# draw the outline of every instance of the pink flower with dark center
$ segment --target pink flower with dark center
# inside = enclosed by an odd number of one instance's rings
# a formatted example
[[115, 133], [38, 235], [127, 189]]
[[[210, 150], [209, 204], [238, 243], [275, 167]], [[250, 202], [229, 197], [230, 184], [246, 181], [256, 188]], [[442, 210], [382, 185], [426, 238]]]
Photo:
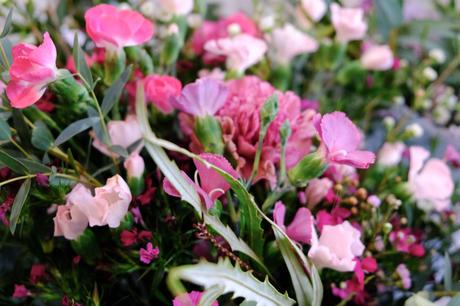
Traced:
[[44, 35], [43, 43], [38, 47], [33, 45], [25, 44], [19, 44], [13, 47], [12, 52], [13, 62], [9, 71], [11, 79], [6, 88], [6, 94], [11, 103], [11, 106], [15, 108], [25, 108], [35, 103], [44, 95], [47, 85], [57, 79], [56, 55], [56, 48], [47, 31]]
[[287, 234], [289, 238], [300, 243], [309, 244], [311, 240], [312, 235], [313, 223], [313, 219], [311, 213], [308, 209], [303, 207], [298, 209], [291, 223], [287, 227], [284, 225], [285, 219], [285, 215], [286, 207], [279, 200], [275, 205], [273, 216], [275, 223]]
[[349, 165], [358, 168], [368, 168], [370, 164], [374, 163], [375, 159], [375, 154], [369, 151], [362, 151], [358, 149], [362, 141], [362, 134], [345, 113], [339, 112], [332, 112], [321, 117], [318, 115], [316, 119], [315, 125], [322, 142], [323, 147], [325, 150], [326, 160], [335, 163]]
[[140, 254], [140, 261], [146, 264], [150, 264], [152, 261], [158, 257], [160, 252], [158, 247], [155, 247], [155, 249], [150, 241], [148, 244], [147, 242], [146, 248], [141, 248], [139, 252]]

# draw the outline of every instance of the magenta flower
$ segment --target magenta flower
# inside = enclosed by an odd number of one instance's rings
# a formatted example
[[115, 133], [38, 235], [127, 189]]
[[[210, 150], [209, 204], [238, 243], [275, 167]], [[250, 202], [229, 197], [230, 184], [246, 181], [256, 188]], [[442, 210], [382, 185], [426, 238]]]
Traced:
[[30, 291], [23, 285], [21, 285], [15, 284], [14, 291], [12, 297], [18, 299], [24, 298], [31, 295]]
[[[194, 161], [196, 167], [200, 181], [201, 182], [193, 182], [183, 171], [182, 173], [185, 179], [190, 183], [200, 196], [207, 209], [210, 209], [218, 198], [224, 194], [230, 187], [223, 177], [213, 169], [209, 168], [199, 161]], [[238, 173], [225, 158], [219, 155], [208, 153], [198, 155], [206, 161], [230, 174], [235, 178], [238, 178]], [[179, 193], [170, 182], [167, 178], [164, 178], [163, 185], [164, 191], [168, 194], [175, 197], [180, 197]]]
[[[198, 306], [202, 297], [203, 293], [198, 291], [193, 291], [177, 297], [173, 300], [173, 306]], [[217, 306], [219, 305], [217, 301], [215, 301], [210, 305], [213, 306]]]
[[285, 215], [286, 207], [281, 203], [283, 202], [278, 201], [275, 206], [273, 216], [275, 222], [288, 236], [290, 238], [295, 241], [307, 244], [309, 244], [311, 240], [312, 234], [313, 219], [311, 214], [308, 209], [303, 207], [298, 209], [291, 223], [287, 227], [284, 225], [285, 219]]
[[30, 271], [30, 282], [33, 284], [37, 284], [45, 275], [46, 270], [46, 266], [43, 264], [33, 264]]
[[226, 101], [228, 94], [228, 89], [223, 83], [217, 80], [209, 78], [203, 78], [185, 86], [181, 94], [178, 98], [171, 98], [171, 102], [172, 106], [181, 111], [194, 116], [204, 116], [208, 115], [213, 116], [220, 110]]
[[369, 151], [365, 151], [357, 150], [362, 140], [362, 136], [359, 130], [345, 114], [339, 111], [324, 115], [320, 120], [319, 114], [315, 124], [316, 128], [322, 142], [323, 147], [326, 152], [326, 159], [330, 162], [348, 165], [358, 168], [368, 168], [370, 164], [374, 163], [375, 159], [375, 154]]
[[141, 248], [139, 252], [140, 254], [140, 261], [146, 264], [150, 264], [152, 261], [158, 257], [160, 252], [158, 247], [156, 247], [154, 248], [151, 242], [149, 242], [144, 250], [144, 248]]
[[457, 149], [453, 146], [449, 144], [446, 148], [444, 155], [444, 160], [447, 162], [452, 164], [455, 168], [459, 168], [460, 166], [460, 152], [456, 150]]

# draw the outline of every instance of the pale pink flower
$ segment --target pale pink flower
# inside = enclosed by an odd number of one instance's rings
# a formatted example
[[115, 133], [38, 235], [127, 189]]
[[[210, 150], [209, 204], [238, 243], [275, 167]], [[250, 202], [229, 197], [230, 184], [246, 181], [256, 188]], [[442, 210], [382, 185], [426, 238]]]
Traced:
[[15, 284], [14, 291], [12, 297], [13, 298], [15, 299], [19, 299], [27, 297], [31, 295], [31, 293], [24, 285], [20, 284]]
[[159, 12], [160, 14], [164, 14], [167, 16], [178, 16], [187, 15], [193, 10], [194, 2], [193, 0], [155, 0], [155, 2], [158, 6]]
[[137, 152], [133, 152], [124, 162], [124, 166], [127, 172], [128, 179], [129, 178], [141, 178], [144, 172], [145, 168], [145, 164], [143, 159]]
[[301, 54], [314, 52], [319, 48], [318, 42], [307, 34], [297, 29], [291, 24], [287, 24], [282, 27], [274, 29], [269, 37], [271, 56], [275, 62], [285, 65], [289, 64], [294, 57]]
[[106, 186], [95, 188], [95, 193], [94, 197], [89, 189], [80, 184], [76, 185], [72, 191], [67, 197], [67, 201], [77, 206], [88, 219], [90, 226], [102, 226], [107, 225], [112, 228], [115, 228], [119, 226], [121, 221], [127, 213], [129, 205], [132, 199], [131, 193], [129, 188], [125, 181], [119, 175], [115, 175], [107, 180]]
[[39, 47], [28, 44], [18, 44], [12, 48], [12, 54], [13, 62], [10, 68], [9, 73], [11, 79], [6, 88], [6, 94], [11, 103], [11, 106], [15, 108], [25, 108], [37, 102], [44, 94], [48, 84], [56, 80], [57, 76], [56, 57], [56, 48], [47, 31], [44, 35], [43, 43]]
[[309, 244], [312, 238], [313, 220], [310, 210], [304, 207], [299, 208], [296, 213], [291, 223], [287, 227], [284, 225], [285, 221], [285, 217], [286, 207], [279, 200], [275, 205], [273, 213], [273, 218], [275, 222], [286, 234], [291, 239], [300, 243]]
[[302, 8], [313, 21], [319, 21], [325, 14], [327, 10], [327, 5], [325, 1], [323, 0], [301, 0], [300, 4]]
[[365, 35], [367, 30], [367, 24], [364, 18], [364, 13], [363, 9], [359, 8], [344, 8], [340, 7], [337, 3], [331, 3], [331, 17], [332, 23], [336, 32], [336, 39], [340, 42], [346, 42], [354, 40], [358, 40], [363, 39]]
[[391, 49], [388, 45], [371, 45], [364, 51], [361, 57], [360, 61], [362, 66], [366, 69], [371, 70], [382, 71], [391, 69], [393, 67], [394, 59], [393, 53]]
[[[113, 146], [118, 146], [127, 149], [132, 145], [143, 138], [139, 123], [135, 115], [128, 115], [124, 121], [118, 120], [109, 121], [107, 125], [108, 132], [111, 142]], [[91, 133], [94, 138], [93, 142], [93, 146], [97, 149], [102, 153], [109, 156], [118, 156], [118, 154], [111, 152], [109, 148], [100, 140], [96, 136], [94, 133]], [[138, 152], [142, 149], [143, 144], [141, 142], [138, 147], [134, 150]]]
[[118, 49], [129, 46], [134, 46], [142, 44], [150, 40], [154, 33], [153, 26], [151, 22], [143, 17], [140, 13], [127, 9], [120, 9], [114, 6], [106, 4], [99, 4], [86, 11], [85, 15], [86, 29], [87, 33], [98, 47], [113, 49]]
[[356, 264], [355, 258], [362, 255], [365, 248], [361, 241], [360, 242], [361, 233], [347, 221], [346, 221], [341, 224], [330, 226], [332, 225], [324, 225], [319, 241], [315, 232], [313, 232], [310, 249], [308, 255], [316, 266], [319, 268], [330, 268], [342, 272], [353, 271]]
[[171, 99], [171, 104], [177, 109], [188, 114], [195, 116], [204, 116], [208, 115], [213, 116], [220, 110], [226, 101], [228, 94], [228, 90], [224, 83], [210, 78], [202, 78], [190, 84], [187, 84], [178, 98]]
[[54, 236], [64, 236], [66, 239], [71, 240], [77, 239], [84, 231], [88, 225], [88, 219], [84, 213], [75, 205], [72, 203], [68, 203], [65, 205], [58, 205], [56, 215], [53, 219], [54, 223]]
[[406, 148], [405, 144], [401, 142], [392, 143], [386, 142], [382, 147], [378, 153], [377, 158], [377, 164], [378, 164], [385, 167], [389, 167], [396, 166], [401, 160], [404, 152]]
[[422, 20], [438, 20], [441, 16], [436, 6], [436, 2], [431, 0], [403, 0], [403, 16], [405, 21]]
[[323, 178], [319, 179], [314, 179], [310, 181], [309, 182], [307, 187], [305, 191], [306, 201], [307, 204], [310, 209], [316, 205], [325, 198], [329, 191], [332, 187], [333, 183], [330, 179], [326, 178]]
[[147, 100], [151, 102], [162, 112], [167, 114], [170, 113], [174, 110], [170, 102], [171, 99], [180, 95], [182, 89], [182, 85], [180, 81], [173, 77], [165, 75], [148, 75], [144, 80], [144, 84], [145, 92]]
[[335, 112], [326, 114], [320, 119], [319, 114], [316, 120], [316, 128], [321, 139], [325, 150], [327, 160], [335, 163], [349, 165], [358, 168], [368, 168], [370, 164], [374, 163], [375, 159], [375, 154], [369, 151], [362, 151], [358, 149], [362, 141], [362, 134], [350, 119], [343, 112]]
[[408, 180], [409, 188], [420, 207], [429, 211], [434, 210], [440, 212], [449, 208], [451, 201], [451, 197], [454, 190], [454, 184], [450, 170], [444, 161], [436, 158], [432, 158], [428, 160], [430, 153], [422, 147], [414, 146], [410, 148], [410, 164]]
[[[212, 208], [216, 200], [224, 194], [230, 187], [226, 180], [217, 172], [213, 169], [209, 168], [201, 162], [194, 160], [195, 166], [196, 166], [200, 182], [193, 181], [182, 171], [182, 175], [197, 192], [205, 204], [206, 208], [208, 209]], [[234, 177], [235, 179], [238, 178], [238, 174], [224, 157], [216, 154], [206, 153], [199, 154], [199, 156], [209, 163], [223, 170]], [[180, 197], [179, 193], [167, 178], [164, 178], [163, 185], [164, 191], [171, 196]]]
[[409, 289], [412, 285], [410, 272], [405, 264], [399, 264], [396, 269], [396, 272], [401, 279], [403, 288], [405, 289]]
[[205, 45], [205, 50], [216, 55], [221, 55], [226, 57], [226, 68], [232, 70], [242, 73], [247, 69], [260, 61], [264, 56], [267, 50], [267, 45], [262, 39], [256, 38], [247, 34], [240, 34], [235, 36], [208, 41]]
[[[173, 302], [173, 306], [198, 306], [202, 297], [203, 293], [201, 292], [196, 291], [192, 291], [190, 292], [185, 294], [174, 298]], [[211, 306], [219, 306], [218, 301], [213, 301], [215, 302], [212, 302]]]
[[154, 259], [158, 258], [160, 251], [158, 247], [155, 247], [155, 249], [150, 241], [148, 244], [147, 242], [146, 248], [141, 248], [139, 252], [140, 257], [140, 261], [146, 264], [150, 264]]

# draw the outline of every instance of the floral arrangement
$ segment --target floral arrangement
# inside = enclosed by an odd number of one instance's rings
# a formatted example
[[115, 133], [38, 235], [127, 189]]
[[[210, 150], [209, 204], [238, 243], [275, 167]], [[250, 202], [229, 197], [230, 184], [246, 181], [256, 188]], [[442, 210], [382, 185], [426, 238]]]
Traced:
[[0, 113], [0, 303], [8, 305], [312, 305], [460, 305], [460, 221], [458, 175], [460, 164], [460, 107], [457, 96], [459, 76], [458, 1], [410, 0], [350, 0], [252, 1], [250, 10], [220, 14], [218, 8], [227, 1], [210, 4], [201, 0], [157, 0], [117, 1], [5, 1], [1, 5], [0, 61], [2, 102]]

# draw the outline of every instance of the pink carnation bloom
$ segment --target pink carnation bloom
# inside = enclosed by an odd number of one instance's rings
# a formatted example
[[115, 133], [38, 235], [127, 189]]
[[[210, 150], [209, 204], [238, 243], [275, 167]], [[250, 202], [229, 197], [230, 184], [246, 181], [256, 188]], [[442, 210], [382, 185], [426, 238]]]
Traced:
[[209, 78], [202, 78], [190, 84], [187, 84], [182, 91], [179, 97], [171, 99], [171, 104], [177, 109], [190, 115], [197, 116], [215, 115], [219, 109], [221, 109], [226, 101], [228, 94], [228, 89], [222, 82]]
[[[201, 162], [194, 160], [195, 166], [196, 166], [200, 182], [194, 182], [184, 173], [182, 173], [185, 179], [190, 183], [200, 196], [204, 203], [207, 209], [209, 209], [213, 207], [215, 201], [227, 191], [230, 187], [226, 180], [218, 173], [214, 170], [208, 167]], [[203, 159], [213, 165], [227, 172], [235, 178], [238, 178], [238, 174], [224, 157], [215, 154], [207, 153], [198, 155]], [[171, 196], [180, 197], [179, 193], [167, 178], [164, 178], [163, 185], [164, 191]]]
[[300, 243], [309, 244], [311, 240], [312, 235], [313, 223], [313, 219], [311, 213], [308, 209], [303, 207], [298, 209], [291, 223], [287, 227], [284, 225], [285, 219], [285, 213], [286, 209], [282, 202], [278, 201], [275, 205], [273, 216], [275, 223], [287, 234], [289, 238]]
[[158, 258], [160, 251], [158, 247], [156, 247], [154, 248], [151, 242], [149, 242], [144, 250], [144, 248], [141, 248], [139, 252], [140, 256], [140, 261], [146, 264], [150, 264], [154, 259]]
[[263, 145], [261, 159], [258, 174], [256, 180], [265, 179], [269, 181], [273, 187], [276, 183], [276, 174], [275, 167], [280, 161], [280, 144], [279, 129], [287, 119], [290, 123], [292, 132], [287, 144], [286, 164], [288, 169], [296, 165], [304, 156], [310, 152], [312, 138], [315, 134], [313, 122], [315, 111], [309, 109], [301, 112], [301, 99], [292, 92], [283, 93], [275, 90], [269, 83], [262, 81], [258, 78], [252, 76], [228, 82], [230, 93], [225, 104], [218, 113], [222, 128], [224, 141], [228, 149], [237, 163], [237, 169], [244, 178], [249, 178], [256, 151], [261, 126], [260, 115], [260, 110], [268, 98], [275, 93], [279, 96], [279, 108], [277, 116], [268, 129]]
[[432, 158], [427, 161], [430, 155], [428, 151], [421, 147], [415, 146], [410, 148], [410, 159], [409, 178], [408, 182], [410, 190], [417, 201], [417, 203], [421, 208], [429, 211], [434, 210], [440, 212], [449, 208], [451, 201], [450, 199], [454, 190], [454, 184], [450, 170], [444, 161], [436, 158]]
[[177, 79], [173, 77], [165, 75], [164, 76], [158, 75], [148, 75], [144, 80], [144, 86], [147, 100], [151, 102], [162, 112], [167, 114], [173, 112], [173, 107], [170, 102], [171, 98], [179, 96], [181, 92], [182, 86], [181, 82]]
[[360, 151], [358, 148], [362, 141], [362, 135], [358, 129], [346, 115], [345, 113], [339, 112], [334, 112], [324, 115], [321, 119], [317, 118], [315, 125], [322, 142], [323, 147], [325, 151], [327, 161], [335, 163], [349, 165], [358, 168], [368, 168], [370, 164], [374, 163], [375, 159], [375, 154], [369, 151]]
[[23, 285], [21, 285], [15, 284], [14, 291], [12, 297], [18, 299], [24, 298], [31, 295], [31, 292]]
[[[193, 291], [186, 294], [176, 297], [173, 301], [173, 306], [198, 306], [200, 302], [201, 298], [203, 294], [202, 292], [194, 291]], [[211, 305], [212, 306], [219, 306], [218, 302], [214, 301]]]
[[46, 85], [57, 79], [56, 55], [56, 48], [47, 31], [44, 35], [43, 43], [39, 47], [28, 44], [19, 44], [13, 47], [12, 52], [13, 62], [9, 71], [11, 79], [6, 88], [6, 94], [11, 103], [11, 106], [15, 108], [25, 108], [37, 102], [44, 94], [46, 89]]
[[127, 9], [119, 9], [114, 6], [106, 4], [99, 4], [86, 11], [85, 15], [86, 29], [87, 33], [95, 43], [97, 47], [113, 49], [118, 49], [129, 46], [134, 46], [142, 44], [150, 40], [154, 33], [153, 26], [151, 22], [143, 17], [140, 13]]

